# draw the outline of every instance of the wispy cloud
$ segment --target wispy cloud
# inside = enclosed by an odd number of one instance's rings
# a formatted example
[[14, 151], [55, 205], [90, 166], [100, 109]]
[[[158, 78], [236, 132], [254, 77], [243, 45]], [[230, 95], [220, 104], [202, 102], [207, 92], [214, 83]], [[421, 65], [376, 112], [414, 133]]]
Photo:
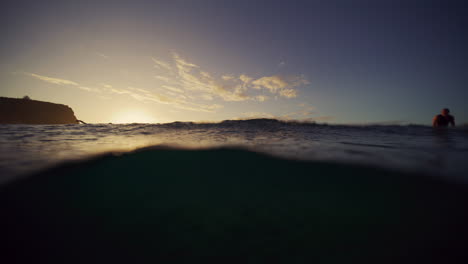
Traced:
[[153, 102], [170, 105], [180, 109], [192, 111], [207, 112], [212, 112], [223, 107], [222, 105], [214, 104], [208, 105], [189, 102], [184, 99], [180, 97], [172, 97], [165, 95], [157, 93], [144, 89], [132, 87], [125, 88], [109, 88], [107, 92], [113, 93], [119, 95], [126, 95], [136, 100], [144, 102]]
[[199, 66], [192, 63], [187, 62], [186, 60], [180, 57], [177, 53], [173, 52], [172, 51], [172, 55], [175, 61], [178, 68], [184, 67], [189, 68], [198, 68]]
[[223, 80], [228, 81], [229, 80], [233, 80], [235, 77], [231, 75], [223, 75], [222, 78]]
[[81, 85], [78, 83], [74, 81], [58, 78], [41, 75], [33, 73], [27, 73], [26, 71], [25, 75], [33, 77], [39, 80], [57, 85], [69, 85], [80, 89], [86, 91], [90, 92], [101, 93], [101, 90], [97, 88], [93, 88]]
[[153, 76], [157, 79], [165, 82], [168, 83], [170, 80], [168, 77], [157, 75]]
[[221, 98], [225, 101], [242, 101], [250, 99], [244, 92], [244, 90], [239, 85], [233, 84], [226, 84], [221, 80], [217, 80], [208, 72], [200, 70], [199, 66], [193, 63], [187, 61], [177, 54], [173, 52], [173, 57], [177, 70], [177, 75], [180, 87], [185, 90], [199, 92], [203, 94], [203, 98], [210, 100], [212, 97], [217, 96]]
[[[194, 111], [214, 112], [224, 107], [214, 102], [225, 101], [231, 102], [252, 101], [261, 103], [273, 98], [281, 98], [286, 99], [298, 97], [298, 90], [301, 86], [309, 84], [308, 80], [302, 75], [287, 75], [255, 76], [248, 74], [235, 75], [231, 73], [221, 74], [215, 74], [190, 61], [176, 53], [172, 51], [170, 62], [151, 57], [156, 70], [153, 81], [157, 86], [150, 89], [131, 87], [122, 87], [113, 83], [97, 83], [96, 88], [91, 85], [83, 85], [71, 80], [41, 75], [33, 73], [25, 73], [29, 76], [40, 80], [58, 85], [67, 85], [75, 87], [84, 91], [98, 93], [102, 96], [110, 95], [119, 96], [126, 96], [142, 102], [152, 102], [170, 105], [179, 109]], [[105, 54], [95, 53], [99, 56], [107, 58]], [[211, 104], [200, 103], [209, 101]]]
[[212, 95], [210, 94], [202, 94], [200, 97], [205, 100], [209, 100], [210, 101], [214, 99]]
[[295, 89], [283, 89], [279, 91], [279, 94], [284, 97], [289, 98], [295, 98], [297, 95], [297, 93]]
[[[193, 93], [201, 93], [195, 96], [206, 100], [211, 100], [218, 98], [224, 101], [245, 101], [249, 100], [263, 102], [269, 98], [268, 94], [274, 94], [280, 97], [287, 98], [294, 98], [298, 96], [297, 88], [300, 86], [310, 84], [304, 76], [300, 75], [283, 76], [277, 75], [254, 78], [243, 73], [237, 77], [231, 74], [222, 74], [218, 79], [214, 75], [203, 69], [198, 65], [187, 60], [175, 52], [172, 52], [173, 66], [164, 64], [166, 69], [173, 69], [168, 72], [169, 76], [156, 75], [155, 78], [170, 84], [172, 88], [175, 88]], [[152, 59], [159, 64], [160, 60]]]
[[244, 74], [243, 74], [239, 76], [239, 79], [245, 84], [249, 84], [253, 79], [253, 78], [248, 76]]
[[174, 87], [166, 85], [162, 85], [162, 87], [168, 90], [178, 93], [184, 93], [184, 90], [179, 88]]
[[92, 88], [85, 86], [80, 86], [82, 85], [78, 86], [79, 89], [84, 90], [90, 92], [101, 93], [102, 91], [100, 89], [96, 88]]
[[[144, 102], [146, 101], [164, 104], [171, 105], [177, 108], [191, 111], [212, 112], [224, 107], [218, 104], [207, 104], [209, 105], [195, 103], [184, 100], [185, 96], [181, 95], [177, 96], [176, 98], [153, 92], [145, 89], [132, 87], [122, 88], [118, 88], [106, 83], [101, 83], [101, 89], [87, 87], [76, 82], [64, 79], [51, 77], [32, 73], [24, 73], [27, 75], [46, 82], [58, 85], [69, 85], [88, 92], [111, 94], [128, 96], [136, 100]], [[167, 86], [163, 87], [174, 92], [183, 93], [183, 89]]]
[[41, 75], [36, 74], [32, 73], [24, 73], [27, 75], [43, 81], [48, 82], [53, 84], [62, 85], [66, 85], [79, 86], [79, 84], [73, 81], [68, 80], [64, 79], [57, 78]]
[[293, 88], [298, 86], [305, 85], [309, 84], [309, 81], [302, 76], [284, 76], [274, 75], [260, 78], [256, 80], [252, 81], [253, 88], [258, 89], [266, 89], [274, 94], [277, 93], [281, 96], [288, 98], [293, 98], [297, 96], [297, 90]]
[[269, 76], [267, 77], [263, 77], [256, 80], [252, 82], [254, 88], [258, 89], [265, 88], [269, 90], [271, 91], [269, 92], [275, 93], [279, 90], [284, 88], [288, 86], [288, 83], [282, 78], [278, 76]]
[[164, 68], [162, 69], [170, 70], [172, 69], [170, 64], [164, 61], [156, 59], [152, 57], [153, 58], [151, 58], [154, 63], [154, 67], [159, 69]]
[[256, 100], [260, 102], [263, 102], [269, 99], [269, 97], [267, 96], [261, 95], [259, 95], [255, 97]]
[[95, 54], [100, 57], [105, 59], [109, 59], [110, 57], [102, 53], [98, 52], [95, 53]]

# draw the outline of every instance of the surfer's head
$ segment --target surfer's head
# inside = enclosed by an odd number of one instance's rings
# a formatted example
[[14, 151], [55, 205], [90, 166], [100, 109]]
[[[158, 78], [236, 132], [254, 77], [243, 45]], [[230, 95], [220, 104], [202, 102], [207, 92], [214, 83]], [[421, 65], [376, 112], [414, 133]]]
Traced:
[[442, 109], [441, 113], [443, 114], [441, 115], [447, 116], [445, 115], [449, 115], [450, 111], [448, 108], [443, 108], [445, 109]]

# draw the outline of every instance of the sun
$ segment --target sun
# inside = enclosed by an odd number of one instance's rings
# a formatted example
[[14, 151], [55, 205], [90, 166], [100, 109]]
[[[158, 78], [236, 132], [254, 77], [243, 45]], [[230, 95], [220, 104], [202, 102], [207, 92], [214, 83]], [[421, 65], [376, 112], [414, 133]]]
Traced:
[[116, 113], [111, 119], [111, 123], [159, 123], [159, 121], [146, 111], [137, 109], [129, 109]]

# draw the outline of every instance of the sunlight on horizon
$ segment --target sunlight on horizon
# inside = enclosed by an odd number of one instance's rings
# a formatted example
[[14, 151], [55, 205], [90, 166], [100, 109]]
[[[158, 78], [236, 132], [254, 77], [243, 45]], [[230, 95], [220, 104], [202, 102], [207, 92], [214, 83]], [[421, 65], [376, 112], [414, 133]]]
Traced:
[[143, 110], [137, 109], [127, 109], [129, 110], [124, 110], [116, 113], [115, 115], [111, 117], [111, 119], [110, 123], [124, 124], [127, 123], [161, 123], [161, 121], [156, 119], [152, 115], [147, 112]]

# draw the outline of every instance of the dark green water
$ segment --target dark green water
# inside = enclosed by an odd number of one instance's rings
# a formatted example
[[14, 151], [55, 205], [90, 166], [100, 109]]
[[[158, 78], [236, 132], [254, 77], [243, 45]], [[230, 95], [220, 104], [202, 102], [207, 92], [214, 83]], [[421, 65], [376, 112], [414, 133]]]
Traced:
[[147, 149], [117, 156], [110, 155], [84, 162], [71, 163], [5, 184], [0, 189], [0, 238], [2, 242], [0, 258], [1, 263], [163, 263], [169, 262], [198, 263], [214, 262], [221, 263], [466, 263], [468, 250], [468, 216], [466, 210], [468, 202], [468, 185], [421, 174], [410, 174], [358, 165], [345, 165], [336, 163], [286, 160], [238, 149], [185, 150], [163, 149]]

